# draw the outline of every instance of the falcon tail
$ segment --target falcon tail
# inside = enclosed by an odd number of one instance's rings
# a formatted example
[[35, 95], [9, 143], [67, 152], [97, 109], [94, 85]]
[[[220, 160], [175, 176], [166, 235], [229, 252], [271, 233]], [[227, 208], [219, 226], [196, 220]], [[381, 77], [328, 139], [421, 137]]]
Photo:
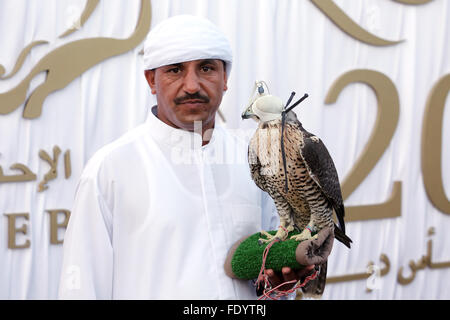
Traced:
[[318, 267], [319, 268], [320, 268], [319, 274], [317, 278], [316, 279], [309, 282], [307, 284], [302, 290], [303, 295], [305, 298], [309, 298], [320, 299], [323, 294], [325, 288], [327, 272], [327, 262], [323, 263], [323, 264], [316, 266], [316, 271]]
[[351, 247], [350, 244], [351, 242], [352, 244], [352, 240], [335, 224], [334, 232], [335, 236], [336, 239], [341, 242], [349, 248]]

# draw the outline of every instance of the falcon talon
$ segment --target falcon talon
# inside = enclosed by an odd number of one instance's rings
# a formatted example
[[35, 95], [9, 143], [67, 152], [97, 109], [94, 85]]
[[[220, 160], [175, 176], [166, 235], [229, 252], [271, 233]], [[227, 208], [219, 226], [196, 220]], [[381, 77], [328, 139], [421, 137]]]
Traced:
[[265, 240], [262, 240], [258, 241], [258, 242], [260, 246], [264, 246], [268, 244], [269, 243], [271, 242], [266, 240]]
[[264, 236], [267, 238], [271, 238], [273, 236], [266, 231], [264, 230], [260, 232], [261, 237]]
[[[262, 244], [267, 243], [273, 240], [274, 236], [268, 233], [268, 232], [264, 230], [260, 232], [260, 237], [261, 237], [258, 241], [259, 244]], [[265, 237], [266, 239], [262, 238]]]
[[309, 240], [313, 238], [309, 232], [309, 234], [305, 234], [304, 233], [296, 235], [295, 235], [290, 238], [291, 240], [302, 241]]
[[258, 241], [258, 243], [262, 245], [265, 244], [272, 242], [274, 238], [266, 239], [260, 238]]
[[297, 234], [299, 235], [295, 235], [290, 238], [291, 240], [300, 241], [310, 240], [314, 240], [318, 238], [318, 234], [316, 234], [313, 236], [310, 235], [312, 234], [307, 235]]

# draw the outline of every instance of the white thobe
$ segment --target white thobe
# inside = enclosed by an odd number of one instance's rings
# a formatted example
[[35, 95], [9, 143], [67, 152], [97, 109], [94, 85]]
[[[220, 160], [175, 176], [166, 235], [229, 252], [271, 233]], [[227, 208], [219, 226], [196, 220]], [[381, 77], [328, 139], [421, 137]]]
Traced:
[[255, 290], [249, 281], [234, 280], [225, 275], [224, 264], [229, 249], [238, 239], [264, 229], [276, 229], [278, 219], [272, 200], [251, 181], [247, 158], [247, 146], [224, 128], [216, 124], [210, 143], [202, 147], [199, 134], [169, 127], [150, 112], [146, 122], [96, 153], [86, 166], [79, 182], [70, 220], [65, 236], [63, 264], [58, 298], [70, 299], [256, 299]]

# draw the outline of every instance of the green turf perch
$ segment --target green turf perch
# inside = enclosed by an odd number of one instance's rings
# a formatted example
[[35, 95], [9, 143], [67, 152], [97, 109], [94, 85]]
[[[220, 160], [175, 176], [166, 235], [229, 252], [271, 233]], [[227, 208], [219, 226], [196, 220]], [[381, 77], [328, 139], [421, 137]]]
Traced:
[[[288, 238], [298, 232], [294, 231], [290, 233], [287, 240], [275, 243], [271, 247], [267, 256], [265, 268], [279, 271], [286, 266], [296, 269], [302, 268], [305, 266], [314, 264], [319, 265], [326, 261], [331, 251], [334, 238], [334, 234], [332, 229], [328, 228], [320, 231], [317, 238], [299, 242]], [[233, 278], [244, 279], [248, 280], [257, 278], [261, 268], [264, 249], [269, 244], [259, 244], [258, 240], [261, 236], [259, 232], [237, 242], [231, 249], [225, 263], [225, 270], [227, 275]], [[273, 235], [277, 231], [268, 232]]]

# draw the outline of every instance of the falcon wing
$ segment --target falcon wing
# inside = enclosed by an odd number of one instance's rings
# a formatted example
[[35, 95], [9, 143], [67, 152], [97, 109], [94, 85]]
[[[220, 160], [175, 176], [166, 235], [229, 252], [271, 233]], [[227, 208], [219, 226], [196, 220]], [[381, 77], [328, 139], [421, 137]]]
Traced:
[[300, 150], [300, 154], [306, 165], [309, 173], [312, 178], [321, 189], [323, 193], [330, 202], [336, 213], [339, 223], [340, 228], [345, 234], [345, 228], [344, 221], [345, 211], [337, 172], [333, 161], [327, 149], [321, 140], [302, 128], [302, 131], [304, 135], [304, 146]]

